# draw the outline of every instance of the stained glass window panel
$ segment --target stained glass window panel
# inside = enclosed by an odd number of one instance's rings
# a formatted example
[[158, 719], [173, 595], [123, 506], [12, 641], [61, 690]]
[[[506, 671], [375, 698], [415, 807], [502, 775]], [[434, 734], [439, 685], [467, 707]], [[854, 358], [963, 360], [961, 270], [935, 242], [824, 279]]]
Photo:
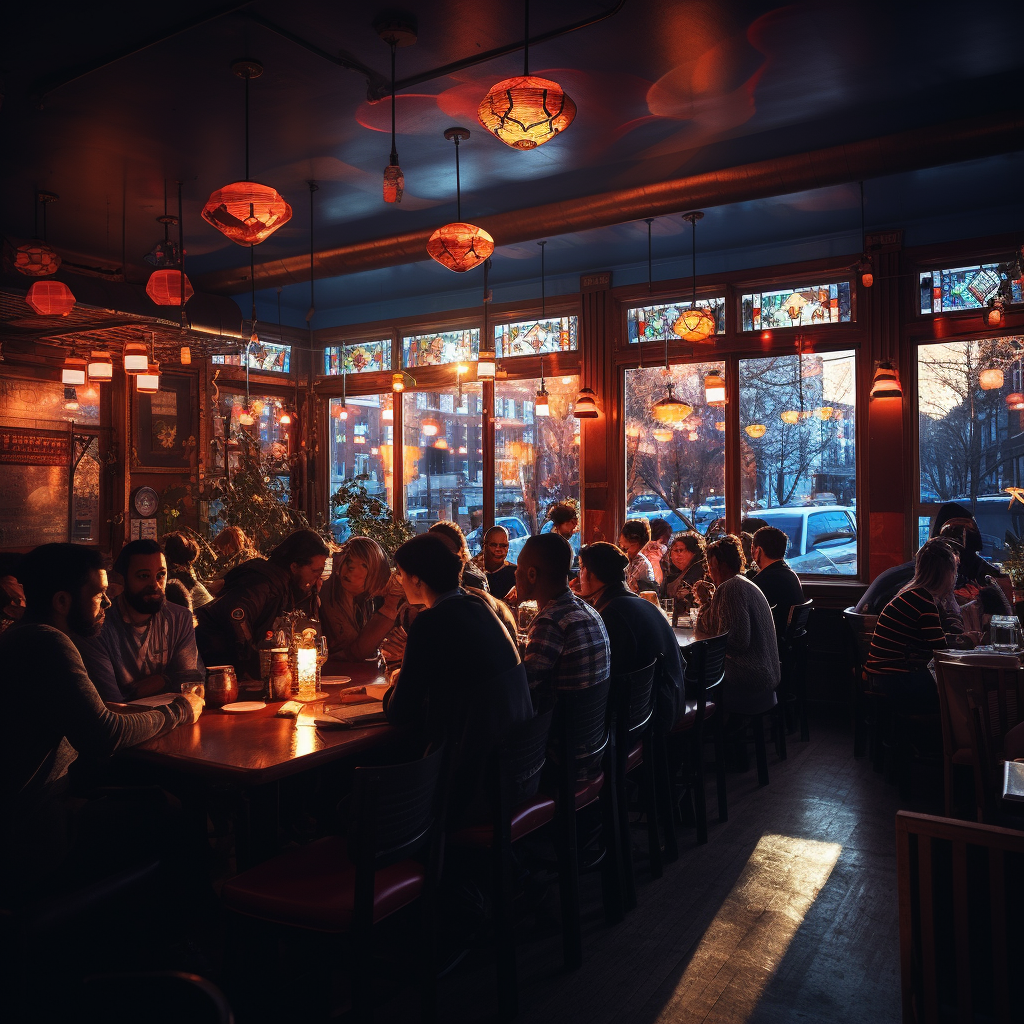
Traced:
[[[290, 373], [290, 346], [263, 342], [258, 342], [251, 345], [248, 358], [249, 368], [263, 371], [285, 373]], [[212, 355], [211, 362], [216, 365], [229, 365], [240, 366], [244, 365], [243, 357], [244, 353]]]
[[577, 317], [566, 317], [497, 325], [494, 331], [497, 358], [571, 351], [577, 349]]
[[391, 369], [391, 339], [381, 339], [328, 347], [324, 351], [324, 374], [329, 375], [353, 374], [367, 372], [386, 371]]
[[1001, 293], [1014, 304], [1024, 301], [1024, 277], [1016, 277], [1017, 268], [1015, 264], [1000, 264], [993, 263], [964, 267], [939, 269], [921, 272], [919, 276], [920, 310], [923, 315], [981, 308]]
[[[627, 309], [627, 331], [630, 344], [641, 342], [673, 340], [678, 338], [672, 328], [683, 311], [691, 308], [692, 304], [691, 300], [681, 300], [673, 303], [652, 305]], [[697, 303], [698, 308], [702, 306], [709, 308], [714, 315], [716, 323], [716, 334], [725, 334], [725, 296], [718, 297], [698, 298]]]
[[479, 351], [479, 330], [474, 328], [460, 331], [439, 332], [414, 336], [403, 337], [403, 360], [406, 367], [441, 365], [463, 361], [476, 361]]
[[828, 284], [801, 286], [775, 291], [746, 294], [742, 296], [742, 331], [753, 331], [776, 328], [816, 326], [826, 324], [850, 322], [852, 317], [850, 281], [841, 281]]

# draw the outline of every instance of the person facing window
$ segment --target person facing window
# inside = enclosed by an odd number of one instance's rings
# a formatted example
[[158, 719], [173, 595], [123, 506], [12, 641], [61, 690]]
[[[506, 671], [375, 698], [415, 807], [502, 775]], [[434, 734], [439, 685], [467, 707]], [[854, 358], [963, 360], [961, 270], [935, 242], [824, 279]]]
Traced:
[[789, 540], [785, 532], [773, 526], [763, 526], [754, 533], [751, 541], [752, 557], [759, 570], [752, 579], [774, 609], [773, 613], [777, 634], [781, 636], [785, 631], [792, 607], [804, 601], [802, 586], [798, 576], [785, 561]]

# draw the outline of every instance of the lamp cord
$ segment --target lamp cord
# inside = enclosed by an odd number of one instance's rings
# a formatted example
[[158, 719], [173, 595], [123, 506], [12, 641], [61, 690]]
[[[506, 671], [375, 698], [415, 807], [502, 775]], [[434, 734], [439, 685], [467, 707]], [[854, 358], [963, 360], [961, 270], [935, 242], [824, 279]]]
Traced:
[[461, 191], [460, 172], [459, 149], [459, 137], [456, 133], [454, 137], [456, 162], [457, 196], [457, 221], [461, 222]]
[[524, 0], [525, 15], [524, 20], [525, 24], [524, 31], [524, 77], [529, 75], [529, 0]]
[[392, 144], [390, 162], [392, 166], [398, 166], [398, 157], [396, 145], [396, 98], [395, 91], [396, 69], [396, 42], [393, 37], [390, 43], [391, 53], [391, 103], [392, 125]]
[[[185, 295], [185, 253], [183, 239], [183, 216], [182, 193], [183, 182], [179, 180], [177, 184], [178, 192], [178, 218], [179, 252], [180, 316], [182, 331], [186, 326]], [[166, 213], [166, 183], [165, 185], [165, 215]], [[165, 223], [165, 232], [167, 227]]]
[[249, 152], [249, 88], [250, 76], [247, 72], [245, 76], [245, 180], [250, 181]]

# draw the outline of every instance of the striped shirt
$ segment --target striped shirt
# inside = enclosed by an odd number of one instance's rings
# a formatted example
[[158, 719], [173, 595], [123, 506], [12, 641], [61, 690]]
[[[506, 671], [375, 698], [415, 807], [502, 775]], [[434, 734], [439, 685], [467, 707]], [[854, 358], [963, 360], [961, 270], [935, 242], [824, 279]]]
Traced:
[[903, 673], [926, 668], [934, 650], [946, 647], [948, 642], [941, 625], [937, 606], [930, 593], [921, 586], [896, 595], [883, 609], [877, 620], [865, 669], [869, 672], [880, 674]]

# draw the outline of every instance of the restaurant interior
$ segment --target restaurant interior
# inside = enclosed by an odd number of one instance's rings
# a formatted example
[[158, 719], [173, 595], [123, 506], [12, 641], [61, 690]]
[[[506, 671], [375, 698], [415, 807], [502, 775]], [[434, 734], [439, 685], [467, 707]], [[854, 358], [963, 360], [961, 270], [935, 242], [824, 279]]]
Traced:
[[[203, 713], [89, 764], [69, 727], [75, 812], [104, 804], [104, 838], [145, 832], [158, 793], [162, 822], [135, 853], [29, 884], [10, 866], [0, 904], [9, 1020], [388, 1020], [621, 1022], [1020, 1021], [1011, 973], [1024, 903], [1024, 751], [1020, 612], [1024, 609], [1024, 5], [691, 0], [410, 0], [397, 7], [306, 1], [117, 3], [8, 9], [1, 43], [0, 274], [0, 653], [6, 714], [65, 720], [32, 668], [44, 655], [3, 654], [60, 604], [26, 574], [42, 544], [95, 551], [115, 617], [129, 625], [126, 545], [188, 537], [204, 609], [186, 584], [203, 681], [110, 700], [82, 652], [99, 714], [188, 714], [200, 692]], [[342, 656], [315, 612], [365, 536], [384, 554], [398, 602], [422, 576], [394, 552], [452, 522], [457, 546], [511, 622], [517, 665], [535, 695], [530, 720], [541, 788], [519, 803], [525, 724], [486, 751], [487, 816], [470, 827], [444, 809], [470, 737], [423, 745], [418, 714], [397, 720], [415, 618], [358, 657]], [[625, 583], [660, 610], [687, 692], [671, 722], [656, 709], [669, 670], [653, 647], [619, 674], [614, 634], [598, 739], [584, 744], [587, 683], [544, 716], [531, 667], [546, 599], [529, 600], [526, 580], [554, 534], [568, 541], [574, 603], [586, 605], [587, 552], [622, 546]], [[735, 657], [711, 586], [668, 590], [676, 538], [691, 534], [714, 566], [731, 534], [754, 583], [769, 563], [758, 530], [773, 530], [803, 593], [770, 636], [777, 704], [745, 711], [725, 698]], [[277, 557], [295, 531], [315, 532], [311, 600], [279, 637], [236, 607], [220, 626], [261, 663], [212, 665], [203, 643], [248, 558], [309, 569], [310, 555]], [[881, 659], [889, 615], [938, 548], [954, 561], [956, 631], [939, 596], [925, 601], [940, 633], [913, 677], [930, 692], [913, 705], [886, 687]], [[516, 586], [494, 589], [488, 539], [504, 536]], [[3, 817], [20, 821], [27, 787], [4, 760]], [[428, 672], [471, 672], [461, 638]], [[597, 759], [585, 785], [572, 772], [584, 749]], [[630, 583], [653, 543], [650, 587]], [[631, 550], [629, 520], [650, 544]]]

